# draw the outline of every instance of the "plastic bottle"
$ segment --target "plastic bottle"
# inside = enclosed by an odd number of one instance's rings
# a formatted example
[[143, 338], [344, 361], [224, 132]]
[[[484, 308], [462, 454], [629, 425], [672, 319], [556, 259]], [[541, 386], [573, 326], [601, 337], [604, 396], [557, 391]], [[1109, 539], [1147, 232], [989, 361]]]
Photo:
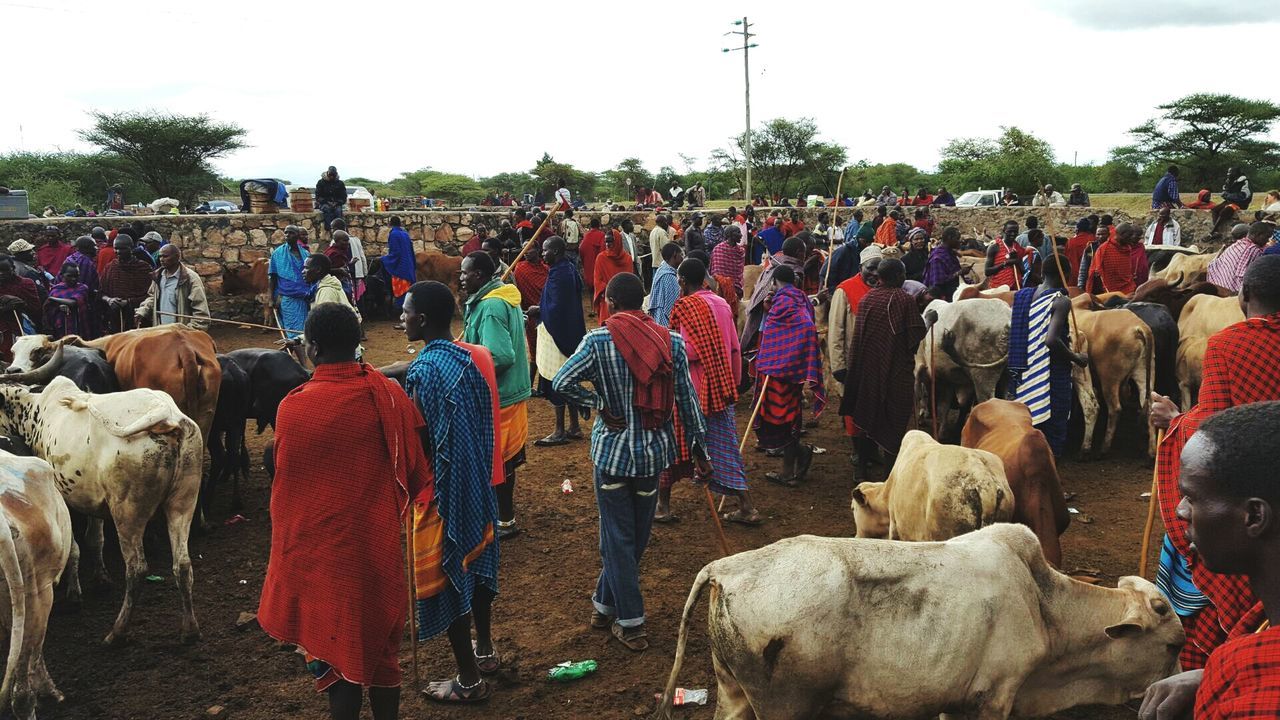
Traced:
[[559, 664], [550, 669], [547, 674], [548, 680], [555, 682], [566, 682], [584, 677], [596, 671], [598, 663], [594, 660], [586, 660], [577, 662], [567, 661]]
[[562, 481], [561, 488], [563, 494], [572, 494], [574, 490], [570, 479], [567, 478]]

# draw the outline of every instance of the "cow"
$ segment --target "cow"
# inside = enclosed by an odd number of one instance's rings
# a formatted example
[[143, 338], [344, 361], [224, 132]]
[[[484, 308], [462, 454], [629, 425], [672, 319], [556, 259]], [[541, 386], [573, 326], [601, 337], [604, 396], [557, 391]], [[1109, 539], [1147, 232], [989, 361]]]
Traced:
[[1009, 333], [1012, 311], [1008, 305], [997, 299], [971, 299], [952, 303], [936, 300], [930, 303], [925, 314], [929, 331], [917, 349], [915, 360], [917, 415], [920, 427], [927, 427], [935, 413], [931, 406], [936, 382], [937, 412], [940, 437], [952, 437], [954, 426], [949, 423], [950, 411], [954, 405], [962, 419], [968, 408], [995, 396], [1007, 363]]
[[257, 433], [261, 434], [268, 425], [274, 429], [279, 405], [285, 396], [310, 378], [310, 374], [288, 353], [279, 349], [257, 348], [244, 348], [226, 353], [226, 357], [234, 362], [247, 373], [250, 387], [251, 411], [248, 417], [257, 420]]
[[74, 554], [70, 513], [56, 486], [56, 473], [48, 463], [36, 457], [22, 457], [0, 450], [0, 566], [4, 568], [5, 590], [2, 599], [10, 604], [4, 618], [10, 622], [10, 651], [3, 684], [0, 688], [0, 708], [12, 706], [15, 718], [35, 718], [33, 694], [61, 702], [64, 696], [55, 685], [45, 665], [43, 646], [56, 586], [69, 562], [78, 562], [78, 553]]
[[451, 288], [457, 288], [462, 260], [461, 256], [451, 256], [438, 252], [416, 252], [415, 257], [416, 276], [418, 281], [434, 281], [442, 283]]
[[1200, 273], [1206, 273], [1210, 262], [1218, 256], [1218, 252], [1211, 253], [1181, 253], [1172, 258], [1168, 264], [1162, 271], [1152, 272], [1150, 276], [1162, 278], [1170, 282], [1176, 282], [1185, 279], [1193, 278]]
[[[114, 371], [102, 350], [63, 344], [64, 360], [58, 369], [58, 375], [71, 379], [80, 390], [100, 394], [118, 392], [120, 388]], [[49, 360], [58, 344], [51, 341], [46, 335], [26, 335], [18, 338], [13, 346], [14, 361], [7, 371], [19, 372], [41, 366]]]
[[862, 482], [853, 490], [851, 507], [855, 520], [857, 537], [917, 541], [944, 540], [998, 522], [1007, 522], [1012, 518], [1014, 498], [999, 458], [988, 451], [939, 444], [924, 432], [913, 430], [906, 434], [887, 480], [883, 482]]
[[1176, 400], [1179, 394], [1178, 382], [1176, 370], [1176, 360], [1179, 344], [1179, 332], [1177, 324], [1169, 309], [1163, 305], [1147, 302], [1128, 302], [1121, 306], [1137, 315], [1151, 330], [1154, 343], [1154, 373], [1153, 385], [1156, 391]]
[[1199, 249], [1193, 245], [1187, 247], [1158, 245], [1144, 245], [1149, 268], [1149, 272], [1152, 277], [1162, 277], [1168, 266], [1174, 258], [1180, 255], [1199, 255]]
[[1219, 295], [1218, 287], [1203, 281], [1195, 282], [1184, 280], [1171, 283], [1161, 278], [1152, 278], [1138, 287], [1131, 298], [1135, 302], [1149, 302], [1164, 305], [1169, 311], [1174, 321], [1178, 321], [1185, 306], [1193, 297], [1200, 294]]
[[[1096, 309], [1093, 297], [1086, 294], [1072, 299], [1072, 325], [1079, 328], [1073, 343], [1077, 352], [1087, 351], [1089, 362], [1085, 368], [1072, 366], [1073, 379], [1084, 417], [1084, 433], [1080, 452], [1083, 457], [1090, 457], [1093, 451], [1093, 438], [1100, 414], [1099, 399], [1092, 380], [1096, 377], [1108, 412], [1101, 455], [1110, 451], [1122, 407], [1121, 392], [1131, 380], [1136, 385], [1139, 405], [1145, 422], [1155, 375], [1155, 342], [1151, 329], [1134, 313], [1126, 309]], [[1155, 429], [1148, 424], [1148, 454], [1155, 456]]]
[[1046, 560], [1056, 567], [1061, 567], [1062, 555], [1059, 537], [1069, 527], [1070, 519], [1052, 451], [1042, 432], [1033, 426], [1030, 412], [1025, 404], [998, 399], [992, 399], [976, 406], [970, 414], [961, 434], [962, 447], [988, 451], [1000, 459], [1013, 497], [1012, 521], [1027, 525], [1037, 536]]
[[1187, 411], [1198, 402], [1198, 395], [1203, 377], [1203, 362], [1204, 354], [1207, 348], [1207, 338], [1197, 336], [1181, 338], [1176, 360], [1176, 369], [1179, 388], [1180, 406], [1183, 411]]
[[1208, 338], [1227, 327], [1245, 319], [1238, 297], [1218, 297], [1206, 295], [1198, 295], [1187, 302], [1178, 321], [1180, 337], [1199, 337]]
[[895, 718], [921, 718], [946, 713], [971, 713], [982, 720], [1045, 716], [1082, 704], [1119, 704], [1141, 694], [1147, 686], [1173, 672], [1185, 637], [1175, 613], [1153, 584], [1139, 577], [1122, 577], [1116, 588], [1092, 586], [1059, 573], [1045, 561], [1034, 533], [1021, 524], [998, 524], [943, 542], [915, 543], [802, 535], [714, 561], [699, 572], [684, 606], [673, 665], [656, 718], [672, 720], [671, 703], [688, 640], [688, 626], [701, 593], [709, 586], [708, 632], [717, 684], [716, 720], [758, 718], [771, 720]]
[[[182, 605], [181, 640], [188, 643], [199, 638], [192, 597], [193, 575], [187, 542], [201, 485], [203, 438], [196, 422], [182, 413], [167, 393], [142, 388], [99, 396], [81, 391], [68, 379], [54, 376], [63, 354], [60, 346], [49, 362], [34, 371], [5, 376], [0, 387], [0, 433], [18, 436], [35, 455], [51, 463], [57, 475], [57, 487], [69, 507], [90, 517], [87, 536], [96, 576], [104, 581], [107, 576], [102, 554], [103, 520], [109, 516], [116, 526], [124, 559], [126, 588], [122, 607], [105, 642], [111, 646], [128, 641], [131, 612], [147, 571], [142, 539], [147, 522], [160, 510], [164, 513], [172, 551], [173, 568]], [[79, 573], [72, 566], [68, 597], [76, 602], [80, 596]], [[25, 385], [45, 385], [42, 392], [34, 392]]]
[[[88, 348], [101, 352], [114, 373], [120, 390], [144, 388], [166, 392], [186, 416], [196, 421], [206, 442], [212, 426], [221, 374], [213, 341], [207, 333], [178, 324], [170, 324], [109, 335], [93, 341], [85, 341], [77, 336], [69, 336], [56, 342], [45, 336], [31, 336], [35, 347], [23, 357], [53, 356], [54, 345]], [[38, 367], [29, 360], [20, 365], [17, 354], [10, 369], [28, 372]], [[60, 356], [59, 369], [66, 357], [65, 350]]]
[[252, 391], [248, 374], [232, 359], [220, 353], [217, 357], [221, 371], [221, 378], [217, 404], [208, 443], [210, 462], [209, 478], [202, 488], [199, 505], [204, 512], [208, 512], [213, 494], [219, 484], [229, 477], [233, 482], [232, 511], [239, 511], [243, 504], [240, 496], [239, 485], [241, 474], [248, 476], [248, 457], [245, 445], [245, 423], [252, 413]]
[[227, 295], [251, 294], [259, 303], [262, 310], [263, 324], [269, 326], [273, 325], [274, 315], [273, 306], [268, 276], [269, 258], [258, 258], [251, 265], [224, 270], [222, 294]]

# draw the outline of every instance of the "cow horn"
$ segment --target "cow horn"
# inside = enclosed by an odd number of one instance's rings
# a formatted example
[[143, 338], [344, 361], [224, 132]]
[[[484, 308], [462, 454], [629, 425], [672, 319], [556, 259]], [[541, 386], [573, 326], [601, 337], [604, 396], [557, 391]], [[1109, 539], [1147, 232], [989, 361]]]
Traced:
[[63, 344], [58, 342], [53, 354], [48, 361], [39, 367], [27, 372], [0, 374], [0, 382], [9, 383], [15, 383], [27, 385], [45, 385], [55, 377], [62, 363], [64, 352]]

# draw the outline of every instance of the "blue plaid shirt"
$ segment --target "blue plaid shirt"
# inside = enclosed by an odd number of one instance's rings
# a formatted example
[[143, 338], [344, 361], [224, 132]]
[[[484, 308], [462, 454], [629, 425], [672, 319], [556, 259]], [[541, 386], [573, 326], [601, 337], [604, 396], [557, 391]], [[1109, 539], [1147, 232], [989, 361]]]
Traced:
[[[641, 416], [634, 403], [635, 378], [614, 344], [608, 329], [598, 328], [587, 333], [577, 349], [552, 380], [553, 389], [574, 404], [608, 409], [611, 414], [625, 419], [627, 427], [620, 431], [610, 430], [598, 415], [594, 425], [590, 449], [593, 462], [602, 473], [618, 477], [653, 477], [666, 469], [676, 458], [676, 443], [673, 421], [668, 421], [661, 429], [643, 430]], [[675, 411], [679, 414], [690, 449], [705, 448], [706, 425], [699, 406], [697, 393], [692, 384], [684, 341], [678, 333], [671, 331]], [[595, 391], [582, 387], [583, 381], [591, 381]]]
[[653, 275], [648, 314], [660, 325], [665, 327], [669, 326], [670, 316], [675, 303], [680, 298], [680, 292], [676, 270], [665, 261], [657, 269]]

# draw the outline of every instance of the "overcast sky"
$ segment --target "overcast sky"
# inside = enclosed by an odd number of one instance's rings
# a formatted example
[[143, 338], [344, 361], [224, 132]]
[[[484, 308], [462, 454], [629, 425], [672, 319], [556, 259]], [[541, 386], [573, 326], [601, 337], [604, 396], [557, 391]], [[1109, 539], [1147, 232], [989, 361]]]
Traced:
[[932, 169], [940, 147], [956, 136], [995, 136], [1001, 125], [1015, 125], [1049, 141], [1061, 161], [1103, 162], [1109, 149], [1128, 140], [1124, 131], [1152, 116], [1155, 105], [1201, 90], [1280, 100], [1280, 87], [1262, 75], [1280, 31], [1270, 0], [1023, 0], [822, 3], [669, 1], [453, 2], [394, 1], [278, 3], [238, 0], [194, 4], [148, 0], [0, 0], [8, 81], [0, 109], [0, 152], [87, 149], [76, 137], [90, 110], [157, 110], [205, 114], [246, 127], [251, 147], [217, 162], [220, 172], [235, 177], [277, 177], [309, 183], [330, 163], [345, 175], [387, 179], [422, 166], [476, 176], [530, 169], [544, 151], [584, 169], [604, 170], [633, 155], [653, 170], [668, 164], [685, 173], [681, 152], [703, 168], [711, 151], [744, 128], [742, 52], [721, 52], [737, 43], [731, 22], [746, 13], [758, 35], [750, 66], [753, 124], [775, 117], [813, 117], [825, 138], [846, 145], [851, 161], [904, 162]]

